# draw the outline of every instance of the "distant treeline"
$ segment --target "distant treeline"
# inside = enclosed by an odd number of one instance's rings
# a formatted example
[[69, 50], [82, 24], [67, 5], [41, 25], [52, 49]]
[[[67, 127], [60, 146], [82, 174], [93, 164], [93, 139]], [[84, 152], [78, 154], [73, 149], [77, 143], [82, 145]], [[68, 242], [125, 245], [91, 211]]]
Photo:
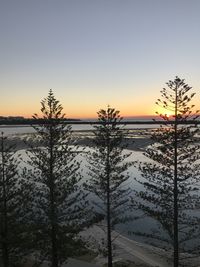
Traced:
[[[40, 124], [48, 124], [48, 121], [44, 119], [39, 119], [36, 121], [35, 119], [31, 119], [25, 118], [20, 120], [18, 119], [0, 119], [0, 125], [34, 125], [39, 123]], [[129, 125], [139, 125], [144, 124], [148, 125], [155, 124], [173, 124], [174, 122], [174, 120], [163, 121], [159, 120], [151, 119], [153, 120], [138, 120], [132, 121], [122, 120], [118, 122], [118, 124]], [[83, 121], [79, 119], [64, 119], [59, 121], [61, 122], [59, 123], [72, 124], [86, 124], [84, 125], [91, 124], [89, 125], [101, 124], [101, 122], [97, 121], [92, 121], [86, 120], [88, 121]], [[194, 125], [194, 121], [192, 120], [181, 120], [183, 121], [179, 121], [178, 124], [188, 124], [186, 125], [192, 124]], [[196, 126], [200, 124], [200, 120], [196, 120], [195, 122]]]
[[[4, 118], [6, 119], [0, 119], [0, 125], [35, 125], [36, 123], [35, 119], [31, 118], [17, 119], [13, 119], [7, 118], [9, 119]], [[64, 123], [81, 122], [80, 119], [63, 119], [63, 121]], [[46, 123], [48, 122], [44, 119], [39, 119], [39, 123], [47, 124]]]

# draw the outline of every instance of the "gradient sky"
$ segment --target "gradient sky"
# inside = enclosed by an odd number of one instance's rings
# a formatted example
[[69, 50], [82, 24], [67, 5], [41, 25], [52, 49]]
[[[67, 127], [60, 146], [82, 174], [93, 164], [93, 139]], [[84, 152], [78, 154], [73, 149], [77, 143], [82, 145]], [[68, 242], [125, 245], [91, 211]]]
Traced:
[[56, 96], [61, 102], [68, 117], [95, 117], [98, 110], [105, 107], [109, 104], [113, 107], [120, 110], [122, 115], [133, 115], [154, 114], [156, 107], [154, 103], [160, 95], [160, 90], [169, 79], [173, 79], [176, 75], [185, 79], [197, 94], [194, 102], [198, 107], [200, 100], [200, 0], [194, 0], [0, 0], [0, 91], [1, 95], [0, 108], [0, 115], [19, 115], [30, 116], [40, 110], [40, 100], [48, 94], [48, 90], [52, 88]]

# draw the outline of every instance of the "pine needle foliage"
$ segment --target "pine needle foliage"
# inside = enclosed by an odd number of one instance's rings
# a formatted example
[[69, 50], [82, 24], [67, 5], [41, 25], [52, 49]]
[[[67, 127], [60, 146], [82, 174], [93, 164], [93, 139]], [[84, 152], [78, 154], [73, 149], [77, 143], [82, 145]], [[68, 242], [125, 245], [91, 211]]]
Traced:
[[4, 267], [18, 266], [25, 258], [31, 251], [30, 241], [29, 230], [27, 226], [27, 211], [29, 200], [29, 192], [27, 183], [23, 180], [19, 173], [20, 159], [19, 152], [17, 156], [15, 152], [15, 147], [8, 145], [7, 138], [2, 132], [0, 139], [0, 265]]
[[85, 185], [86, 189], [92, 193], [92, 202], [95, 212], [96, 217], [100, 218], [102, 225], [105, 229], [107, 237], [105, 251], [108, 258], [108, 266], [111, 267], [113, 259], [112, 244], [113, 241], [112, 232], [117, 224], [123, 223], [130, 219], [127, 215], [127, 211], [129, 210], [129, 199], [130, 189], [126, 183], [129, 178], [129, 175], [127, 171], [130, 165], [130, 162], [126, 161], [130, 154], [123, 151], [123, 144], [125, 132], [122, 129], [118, 124], [122, 119], [118, 111], [113, 108], [108, 107], [106, 110], [102, 109], [97, 113], [98, 117], [99, 125], [95, 126], [94, 137], [94, 149], [87, 154], [88, 170], [88, 180]]
[[27, 153], [29, 167], [25, 171], [26, 175], [32, 183], [34, 188], [33, 197], [33, 223], [35, 227], [34, 231], [36, 251], [40, 253], [40, 261], [45, 260], [49, 261], [52, 267], [57, 267], [66, 261], [69, 256], [73, 256], [80, 253], [83, 248], [83, 243], [78, 236], [79, 232], [87, 225], [86, 195], [80, 187], [80, 183], [82, 178], [79, 171], [80, 167], [80, 163], [77, 159], [78, 151], [74, 143], [71, 126], [64, 124], [63, 120], [65, 115], [62, 112], [63, 108], [59, 102], [54, 96], [52, 90], [50, 90], [47, 98], [44, 98], [41, 102], [42, 121], [36, 113], [33, 117], [38, 123], [38, 125], [32, 125], [36, 132], [35, 138], [39, 145], [35, 147], [30, 147]]
[[[194, 106], [191, 102], [195, 94], [189, 92], [192, 88], [177, 76], [173, 81], [170, 80], [167, 84], [167, 88], [161, 89], [161, 98], [155, 103], [166, 110], [166, 114], [157, 113], [163, 120], [163, 124], [153, 132], [152, 137], [154, 144], [148, 147], [144, 154], [149, 160], [145, 162], [139, 162], [139, 168], [144, 179], [142, 180], [137, 180], [144, 188], [140, 191], [136, 192], [138, 199], [138, 206], [146, 215], [152, 217], [158, 224], [158, 228], [150, 234], [138, 233], [151, 239], [154, 244], [159, 245], [167, 249], [173, 248], [173, 266], [181, 266], [181, 259], [187, 255], [182, 253], [188, 253], [199, 254], [199, 243], [197, 237], [197, 233], [199, 221], [197, 214], [197, 207], [199, 207], [199, 186], [200, 170], [198, 162], [200, 156], [199, 133], [199, 129], [195, 122], [199, 119], [199, 110], [193, 111]], [[170, 118], [166, 115], [169, 111], [172, 115]], [[193, 266], [191, 262], [189, 266]]]

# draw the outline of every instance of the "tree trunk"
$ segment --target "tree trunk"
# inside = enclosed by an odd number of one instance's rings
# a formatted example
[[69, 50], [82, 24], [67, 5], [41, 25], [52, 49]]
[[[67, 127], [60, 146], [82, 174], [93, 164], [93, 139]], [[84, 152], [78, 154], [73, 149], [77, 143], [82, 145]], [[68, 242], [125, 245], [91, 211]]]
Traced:
[[175, 92], [176, 96], [175, 105], [175, 124], [174, 145], [174, 267], [178, 267], [179, 265], [179, 250], [178, 233], [178, 183], [177, 178], [178, 180], [177, 173], [177, 133], [177, 126], [178, 122], [177, 113], [177, 86]]
[[49, 178], [50, 180], [50, 202], [51, 208], [50, 206], [51, 212], [51, 219], [50, 217], [51, 223], [51, 233], [52, 251], [52, 263], [51, 261], [52, 267], [58, 267], [58, 260], [57, 241], [57, 233], [56, 220], [55, 205], [54, 188], [55, 184], [54, 184], [53, 165], [53, 140], [52, 125], [50, 125], [50, 167], [50, 174]]
[[110, 152], [110, 141], [108, 136], [107, 153], [106, 165], [107, 173], [107, 238], [108, 256], [108, 267], [112, 267], [112, 248], [111, 231], [110, 212], [110, 164], [109, 160]]
[[58, 267], [58, 262], [57, 249], [56, 234], [55, 226], [53, 224], [52, 227], [51, 231], [52, 243], [52, 263], [51, 261], [52, 267]]
[[111, 232], [110, 216], [110, 201], [109, 190], [107, 193], [107, 238], [108, 254], [108, 267], [112, 267], [112, 247]]

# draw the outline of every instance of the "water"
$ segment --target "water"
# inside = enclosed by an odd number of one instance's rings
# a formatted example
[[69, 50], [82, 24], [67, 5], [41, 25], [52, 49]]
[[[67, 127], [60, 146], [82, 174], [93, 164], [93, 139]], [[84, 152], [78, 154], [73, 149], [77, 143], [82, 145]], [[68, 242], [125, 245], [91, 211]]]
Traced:
[[[150, 218], [143, 218], [141, 224], [141, 220], [132, 221], [125, 224], [117, 225], [116, 230], [131, 239], [143, 242], [145, 241], [144, 238], [133, 235], [134, 230], [135, 231], [141, 231], [148, 232], [153, 227], [151, 226], [155, 226], [155, 221], [154, 221]], [[125, 182], [125, 186], [129, 187], [134, 190], [138, 190], [138, 191], [142, 189], [142, 185], [136, 182], [135, 178], [140, 179], [138, 180], [143, 180], [143, 179], [140, 173], [136, 167], [132, 166], [127, 170], [130, 178]], [[89, 178], [87, 172], [88, 174], [88, 167], [87, 169], [88, 164], [86, 158], [86, 154], [92, 151], [92, 149], [87, 147], [85, 148], [84, 149], [84, 153], [78, 154], [76, 158], [77, 160], [81, 162], [81, 166], [80, 167], [83, 178], [82, 182], [84, 182]], [[149, 159], [144, 156], [142, 152], [136, 151], [132, 151], [130, 155], [126, 160], [127, 161], [132, 162], [136, 160], [143, 161], [150, 161]], [[21, 155], [24, 161], [21, 163], [20, 168], [22, 168], [26, 166], [28, 168], [32, 168], [26, 164], [27, 159], [26, 150], [20, 150], [16, 153]], [[127, 215], [137, 216], [142, 213], [137, 211], [133, 211]], [[124, 150], [124, 153], [130, 153], [130, 150]], [[94, 196], [90, 195], [89, 199], [94, 199]], [[79, 151], [82, 151], [82, 148], [80, 146]]]
[[[22, 134], [30, 133], [34, 133], [35, 131], [33, 127], [26, 125], [17, 125], [19, 126], [13, 125], [0, 125], [0, 132], [4, 132], [4, 135]], [[72, 130], [75, 131], [89, 131], [94, 130], [94, 127], [92, 125], [88, 124], [72, 124]], [[124, 129], [150, 129], [155, 128], [155, 124], [147, 124], [149, 125], [143, 124], [140, 124], [136, 125], [126, 125], [125, 124]]]
[[[147, 217], [141, 220], [137, 220], [121, 225], [117, 225], [117, 230], [129, 238], [142, 242], [146, 242], [145, 238], [138, 237], [132, 234], [135, 231], [147, 232], [151, 232], [151, 228], [157, 228], [155, 221]], [[0, 126], [0, 131], [4, 131], [5, 135], [13, 135], [17, 134], [18, 135], [28, 133], [33, 133], [34, 129], [29, 126], [18, 127], [14, 126]], [[142, 185], [136, 182], [134, 178], [141, 180], [143, 180], [141, 173], [139, 172], [137, 168], [132, 166], [128, 170], [130, 178], [126, 183], [131, 188], [139, 191], [142, 189]], [[85, 154], [91, 150], [90, 148], [86, 148], [83, 154], [78, 156], [78, 160], [80, 160], [81, 164], [83, 179], [84, 181], [87, 177], [87, 164]], [[136, 160], [141, 161], [151, 161], [145, 157], [141, 151], [132, 151], [130, 156], [127, 160], [132, 162]], [[92, 129], [92, 125], [83, 125], [72, 125], [72, 129], [75, 131], [87, 131]], [[22, 154], [24, 160], [26, 161], [26, 155], [25, 150], [21, 150], [16, 153]], [[155, 125], [128, 125], [129, 128], [133, 126], [136, 128], [143, 126], [148, 126], [155, 127]], [[137, 211], [132, 211], [131, 215], [135, 216], [142, 213]], [[24, 167], [24, 163], [22, 163], [20, 167]], [[125, 153], [131, 151], [129, 150], [125, 150]]]

